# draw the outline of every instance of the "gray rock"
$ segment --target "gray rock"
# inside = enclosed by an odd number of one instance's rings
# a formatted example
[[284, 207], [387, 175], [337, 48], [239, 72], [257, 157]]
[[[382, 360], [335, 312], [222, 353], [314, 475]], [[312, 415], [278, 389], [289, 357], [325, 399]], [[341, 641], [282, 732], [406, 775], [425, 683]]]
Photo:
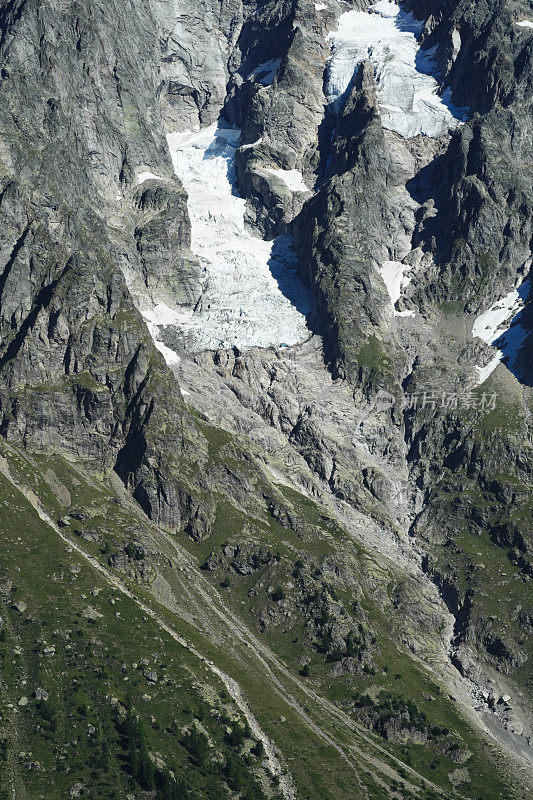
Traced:
[[91, 606], [88, 606], [83, 609], [82, 613], [82, 617], [87, 620], [91, 622], [95, 622], [104, 617], [101, 613]]

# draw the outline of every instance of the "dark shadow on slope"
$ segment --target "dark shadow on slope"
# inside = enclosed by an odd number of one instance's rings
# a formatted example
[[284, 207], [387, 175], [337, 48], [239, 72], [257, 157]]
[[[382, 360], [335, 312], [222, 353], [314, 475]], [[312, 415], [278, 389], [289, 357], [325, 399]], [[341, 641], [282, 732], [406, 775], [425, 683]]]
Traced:
[[217, 157], [224, 159], [227, 167], [227, 176], [228, 180], [231, 185], [231, 191], [234, 196], [241, 197], [239, 193], [235, 163], [235, 151], [239, 147], [240, 139], [240, 130], [233, 127], [221, 116], [217, 123], [217, 129], [214, 136], [214, 140], [209, 146], [204, 153], [203, 160], [207, 160]]
[[292, 247], [292, 237], [285, 235], [273, 239], [271, 255], [268, 264], [271, 274], [275, 279], [281, 292], [301, 314], [306, 315], [312, 311], [312, 293], [310, 288], [303, 282], [298, 273], [298, 265], [297, 256]]

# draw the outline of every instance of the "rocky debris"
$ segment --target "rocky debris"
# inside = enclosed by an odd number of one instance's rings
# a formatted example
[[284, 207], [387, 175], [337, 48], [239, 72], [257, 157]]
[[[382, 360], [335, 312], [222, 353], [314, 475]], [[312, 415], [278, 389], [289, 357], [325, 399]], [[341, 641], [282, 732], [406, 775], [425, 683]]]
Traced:
[[44, 689], [37, 687], [34, 691], [33, 695], [36, 700], [41, 700], [45, 701], [49, 699], [49, 692]]
[[[245, 481], [215, 462], [219, 456], [186, 412], [177, 384], [158, 353], [136, 308], [174, 299], [189, 305], [197, 300], [201, 270], [189, 251], [190, 234], [185, 193], [172, 171], [162, 131], [212, 122], [221, 109], [244, 133], [235, 161], [249, 221], [270, 237], [292, 228], [303, 275], [316, 296], [312, 327], [323, 334], [325, 355], [335, 382], [294, 366], [302, 351], [205, 354], [197, 360], [214, 368], [195, 399], [231, 429], [251, 436], [255, 446], [286, 460], [277, 473], [301, 480], [309, 495], [329, 500], [341, 518], [355, 519], [362, 540], [393, 561], [427, 552], [424, 581], [392, 585], [390, 603], [402, 645], [419, 654], [428, 635], [443, 652], [444, 636], [436, 633], [445, 613], [418, 601], [432, 580], [455, 619], [451, 656], [466, 677], [506, 676], [526, 663], [530, 615], [521, 611], [513, 628], [503, 608], [486, 619], [484, 599], [474, 584], [491, 568], [461, 549], [460, 538], [491, 530], [494, 560], [504, 558], [530, 578], [531, 551], [522, 496], [530, 494], [529, 411], [513, 431], [513, 411], [485, 421], [481, 435], [474, 420], [451, 413], [430, 421], [413, 409], [372, 410], [369, 402], [379, 388], [416, 392], [434, 379], [440, 389], [467, 389], [478, 351], [460, 338], [472, 314], [487, 306], [527, 274], [531, 231], [530, 137], [530, 40], [515, 24], [507, 5], [413, 1], [409, 5], [424, 20], [423, 45], [435, 48], [443, 79], [476, 116], [450, 137], [406, 140], [382, 127], [371, 67], [363, 64], [348, 89], [339, 116], [324, 110], [323, 81], [328, 48], [325, 23], [304, 4], [223, 5], [175, 9], [175, 3], [137, 4], [129, 15], [113, 0], [103, 18], [82, 3], [75, 26], [50, 3], [8, 5], [3, 22], [9, 36], [0, 48], [5, 103], [1, 104], [4, 185], [0, 199], [5, 269], [0, 279], [0, 430], [7, 439], [46, 452], [52, 447], [102, 473], [113, 468], [146, 513], [159, 524], [200, 541], [208, 537], [216, 519], [215, 491], [262, 514], [268, 501], [251, 478]], [[249, 583], [254, 613], [266, 628], [297, 618], [305, 624], [306, 645], [318, 648], [334, 674], [373, 668], [371, 627], [364, 614], [335, 599], [336, 582], [356, 594], [361, 565], [344, 565], [341, 552], [316, 575], [305, 562], [288, 588], [287, 564], [265, 559], [258, 547], [239, 541], [209, 555], [205, 568]], [[504, 392], [523, 410], [531, 406], [526, 360], [516, 382], [502, 364], [494, 375], [510, 378]], [[271, 522], [302, 537], [313, 534], [283, 502], [271, 501]], [[412, 280], [393, 308], [382, 265], [395, 263]], [[144, 561], [123, 553], [110, 566], [150, 580]], [[239, 413], [219, 404], [213, 387], [222, 373]], [[278, 175], [295, 171], [316, 193], [292, 192]], [[383, 727], [384, 735], [421, 737], [419, 728], [405, 728], [406, 718]], [[503, 716], [509, 712], [500, 687], [484, 699]], [[386, 606], [378, 583], [367, 578], [375, 605]], [[135, 184], [146, 169], [161, 176]], [[527, 331], [532, 323], [526, 307], [522, 320]], [[322, 17], [331, 26], [337, 7]], [[109, 46], [108, 18], [116, 23]], [[273, 598], [280, 585], [286, 597]], [[102, 80], [94, 83], [94, 63]]]
[[467, 768], [458, 768], [447, 774], [450, 781], [454, 787], [458, 787], [462, 784], [471, 782], [470, 774]]
[[86, 530], [74, 529], [74, 534], [79, 537], [88, 542], [93, 543], [99, 541], [101, 535], [96, 531], [90, 530]]
[[158, 681], [158, 676], [156, 671], [154, 670], [145, 670], [143, 673], [148, 682], [156, 684]]
[[100, 619], [103, 618], [103, 614], [91, 606], [86, 606], [81, 613], [82, 617], [90, 622], [94, 623]]
[[121, 551], [108, 557], [108, 563], [113, 569], [145, 582], [151, 582], [155, 576], [155, 569], [150, 562], [149, 554], [142, 542], [136, 541], [131, 541], [121, 549]]
[[24, 696], [22, 696], [18, 701], [18, 706], [24, 706], [28, 705], [30, 701], [29, 701], [28, 697]]
[[36, 761], [30, 761], [25, 763], [25, 766], [28, 771], [39, 772], [44, 773], [46, 770], [44, 766], [40, 762]]

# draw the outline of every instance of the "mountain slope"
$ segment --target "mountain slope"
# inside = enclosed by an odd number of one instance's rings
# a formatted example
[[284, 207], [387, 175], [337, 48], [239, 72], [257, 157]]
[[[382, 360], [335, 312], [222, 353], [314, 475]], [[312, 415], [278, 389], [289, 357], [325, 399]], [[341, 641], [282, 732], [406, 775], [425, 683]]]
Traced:
[[0, 287], [0, 429], [2, 497], [2, 791], [5, 797], [229, 797], [522, 799], [531, 792], [531, 416], [529, 271], [531, 264], [531, 107], [532, 45], [530, 5], [511, 2], [379, 4], [194, 2], [107, 3], [19, 0], [0, 8], [0, 212], [2, 220]]

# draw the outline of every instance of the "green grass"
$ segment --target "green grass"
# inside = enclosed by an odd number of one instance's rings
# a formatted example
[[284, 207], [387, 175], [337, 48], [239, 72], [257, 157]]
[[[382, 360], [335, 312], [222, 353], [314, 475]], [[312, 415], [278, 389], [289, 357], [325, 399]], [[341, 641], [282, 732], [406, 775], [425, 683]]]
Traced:
[[[0, 542], [0, 575], [12, 577], [16, 588], [1, 600], [7, 635], [0, 645], [3, 685], [0, 710], [7, 732], [9, 757], [25, 786], [26, 796], [51, 800], [67, 797], [74, 782], [82, 782], [95, 798], [115, 797], [117, 789], [124, 795], [134, 787], [126, 771], [116, 725], [116, 699], [125, 705], [129, 695], [135, 713], [143, 719], [149, 750], [163, 753], [166, 761], [179, 773], [186, 775], [188, 785], [198, 798], [211, 798], [206, 786], [212, 767], [194, 765], [182, 743], [181, 729], [198, 716], [212, 743], [211, 756], [224, 759], [230, 750], [225, 740], [226, 717], [241, 719], [241, 715], [228, 700], [222, 683], [193, 656], [172, 639], [131, 600], [108, 586], [94, 569], [73, 552], [42, 522], [22, 495], [0, 475], [0, 527], [5, 533]], [[30, 696], [38, 685], [49, 692], [54, 721], [53, 729], [42, 717], [37, 702]], [[159, 682], [152, 686], [143, 675], [142, 659], [159, 673]], [[88, 604], [103, 614], [94, 624], [87, 621], [81, 613]], [[23, 615], [11, 607], [17, 598], [28, 603]], [[101, 764], [103, 742], [107, 742], [109, 753], [105, 768]], [[18, 708], [17, 702], [23, 694], [31, 699], [28, 705]], [[28, 760], [41, 764], [39, 770], [25, 768]], [[14, 717], [7, 704], [13, 703], [20, 712]], [[44, 655], [44, 648], [54, 646], [55, 655]], [[11, 655], [14, 646], [21, 648], [21, 655]], [[71, 573], [70, 566], [80, 566], [80, 573]], [[13, 732], [5, 723], [14, 719]], [[150, 700], [142, 699], [148, 692]]]
[[[432, 724], [447, 725], [473, 753], [467, 764], [473, 782], [461, 796], [489, 800], [506, 800], [510, 796], [503, 767], [497, 782], [492, 757], [446, 694], [435, 685], [434, 678], [395, 643], [394, 616], [380, 605], [394, 594], [389, 569], [363, 550], [312, 501], [290, 488], [268, 489], [299, 519], [299, 531], [281, 526], [264, 508], [251, 515], [219, 496], [213, 532], [205, 541], [194, 543], [182, 533], [174, 537], [199, 563], [227, 541], [246, 542], [269, 549], [277, 556], [261, 573], [242, 577], [232, 575], [230, 588], [221, 592], [225, 602], [275, 653], [298, 681], [301, 655], [310, 652], [310, 676], [301, 682], [350, 711], [349, 701], [354, 691], [386, 690], [413, 699]], [[57, 685], [60, 673], [77, 676], [76, 707], [89, 704], [99, 724], [113, 741], [112, 717], [105, 694], [125, 699], [126, 689], [133, 695], [135, 709], [145, 718], [152, 748], [184, 765], [188, 757], [175, 736], [166, 732], [176, 718], [182, 727], [193, 718], [190, 709], [202, 708], [204, 687], [212, 686], [221, 703], [225, 691], [210, 671], [185, 649], [175, 643], [129, 599], [116, 596], [86, 564], [77, 578], [67, 568], [78, 559], [14, 492], [3, 484], [5, 498], [0, 528], [9, 531], [13, 525], [24, 534], [22, 544], [10, 533], [0, 546], [0, 564], [8, 558], [21, 570], [18, 593], [33, 599], [26, 612], [40, 621], [58, 648], [53, 667]], [[157, 604], [149, 584], [138, 585], [134, 576], [119, 575], [137, 594], [204, 655], [239, 682], [256, 717], [282, 750], [303, 797], [348, 800], [359, 797], [358, 775], [369, 788], [371, 800], [387, 800], [391, 778], [380, 768], [367, 768], [369, 755], [397, 769], [396, 758], [407, 761], [423, 776], [450, 792], [448, 773], [457, 765], [427, 747], [389, 743], [370, 731], [368, 743], [329, 718], [297, 684], [268, 662], [282, 688], [278, 689], [254, 651], [237, 641], [211, 611], [207, 622], [197, 615], [180, 580], [196, 599], [194, 583], [168, 564], [169, 547], [161, 540], [162, 555], [153, 557], [155, 566], [176, 596], [176, 612]], [[289, 586], [296, 561], [302, 557], [318, 569], [317, 585], [328, 584], [321, 572], [324, 560], [333, 556], [339, 546], [355, 575], [360, 575], [360, 601], [368, 629], [376, 636], [375, 673], [333, 677], [324, 655], [303, 647], [305, 636], [303, 621], [297, 616], [260, 634], [257, 614], [270, 603], [267, 587], [282, 585], [289, 600], [293, 591]], [[33, 487], [56, 519], [66, 511], [41, 476], [48, 467], [68, 489], [73, 507], [85, 509], [89, 518], [78, 525], [99, 529], [115, 553], [127, 544], [138, 527], [150, 538], [152, 527], [117, 502], [113, 489], [51, 453], [28, 458], [11, 450], [8, 455], [13, 471], [21, 482]], [[349, 750], [355, 741], [361, 752], [352, 754], [359, 767], [348, 766], [339, 753], [312, 730], [288, 700], [287, 691], [308, 713], [315, 723]], [[130, 667], [144, 657], [171, 681], [152, 689], [140, 670]], [[84, 719], [70, 718], [65, 697], [61, 704], [62, 736], [71, 724], [82, 742]], [[207, 711], [217, 750], [225, 751], [223, 726]], [[349, 614], [353, 595], [348, 590], [331, 584], [339, 605]], [[93, 625], [78, 615], [89, 603], [105, 615]], [[212, 459], [223, 458], [227, 443], [223, 435], [209, 444]], [[126, 786], [125, 772], [120, 770], [119, 743], [115, 742], [117, 769], [109, 779]], [[46, 774], [30, 776], [36, 787], [32, 796], [39, 797]], [[50, 767], [49, 743], [33, 747]], [[75, 540], [105, 563], [99, 553], [101, 545]], [[7, 660], [9, 683], [16, 686], [16, 665]], [[32, 745], [33, 716], [21, 735]], [[222, 575], [203, 573], [218, 590]], [[75, 774], [89, 774], [79, 755]], [[199, 799], [207, 775], [197, 773]], [[28, 645], [40, 635], [28, 625]], [[261, 578], [263, 591], [247, 596]], [[34, 654], [35, 669], [40, 670], [43, 658]], [[98, 584], [103, 589], [96, 598], [90, 592]], [[39, 670], [31, 680], [45, 681]], [[141, 700], [144, 692], [153, 696], [149, 702]], [[67, 641], [61, 635], [64, 630], [72, 630]], [[58, 785], [59, 798], [68, 784]], [[21, 625], [16, 612], [11, 625]]]

